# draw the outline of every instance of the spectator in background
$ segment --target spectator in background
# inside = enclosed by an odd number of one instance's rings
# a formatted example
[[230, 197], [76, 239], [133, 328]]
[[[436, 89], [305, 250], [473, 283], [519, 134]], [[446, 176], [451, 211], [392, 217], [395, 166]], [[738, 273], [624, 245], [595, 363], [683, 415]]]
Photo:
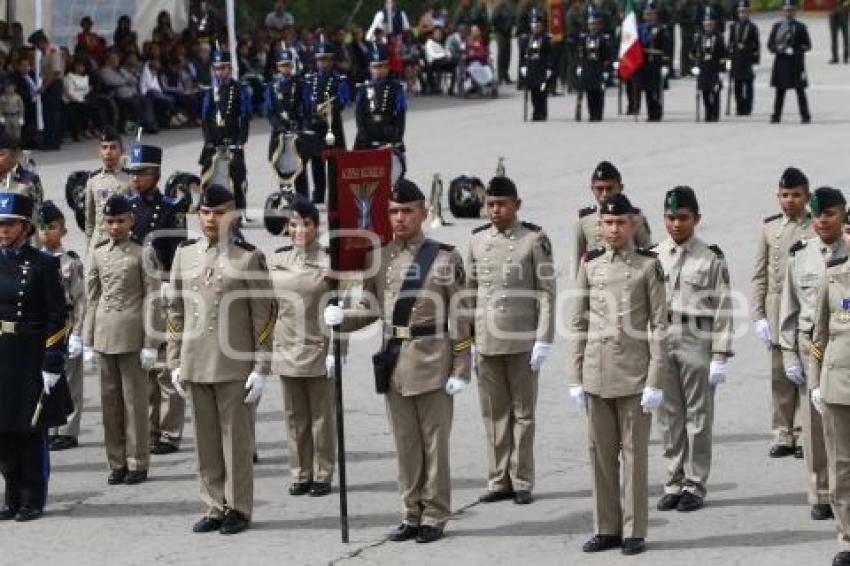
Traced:
[[87, 55], [93, 62], [99, 66], [103, 64], [105, 57], [106, 46], [103, 38], [93, 32], [93, 20], [88, 16], [84, 16], [80, 22], [82, 30], [77, 36], [76, 45], [76, 50], [83, 49]]
[[18, 59], [14, 71], [11, 76], [16, 88], [16, 92], [21, 96], [24, 106], [24, 124], [21, 134], [21, 147], [31, 149], [37, 147], [36, 106], [35, 102], [37, 91], [32, 73], [32, 67], [29, 59], [23, 57]]
[[422, 89], [419, 83], [423, 61], [423, 54], [421, 45], [413, 41], [412, 32], [408, 30], [402, 33], [401, 39], [398, 43], [399, 55], [401, 59], [403, 66], [402, 74], [408, 95], [412, 96], [419, 93]]
[[445, 29], [448, 23], [447, 13], [442, 7], [442, 3], [438, 0], [431, 2], [430, 7], [421, 17], [418, 24], [419, 36], [422, 37], [431, 32], [437, 27]]
[[376, 41], [375, 32], [378, 30], [384, 31], [385, 36], [392, 35], [397, 35], [410, 30], [409, 20], [406, 13], [402, 9], [397, 6], [397, 0], [388, 0], [389, 14], [386, 7], [377, 11], [373, 19], [373, 21], [366, 35], [367, 41]]
[[22, 99], [17, 93], [15, 89], [15, 84], [11, 79], [3, 78], [0, 82], [0, 88], [2, 88], [2, 94], [0, 94], [0, 121], [7, 135], [17, 143], [21, 141], [21, 133], [24, 122], [24, 104]]
[[11, 45], [9, 41], [9, 27], [6, 21], [0, 20], [0, 53], [7, 55], [9, 55], [12, 49]]
[[108, 52], [104, 65], [100, 70], [99, 74], [101, 81], [108, 93], [117, 103], [122, 113], [122, 121], [132, 120], [141, 125], [147, 133], [157, 133], [158, 129], [150, 102], [139, 93], [137, 80], [133, 73], [120, 65], [120, 60], [117, 51], [113, 49]]
[[172, 25], [170, 13], [164, 10], [157, 15], [157, 23], [152, 32], [152, 40], [156, 43], [169, 45], [175, 41], [177, 37]]
[[212, 81], [211, 64], [211, 47], [208, 43], [203, 42], [195, 45], [193, 59], [191, 63], [195, 73], [195, 78], [200, 89], [205, 90], [211, 88]]
[[42, 53], [40, 71], [41, 85], [39, 91], [41, 98], [41, 107], [44, 127], [41, 147], [45, 150], [60, 150], [62, 135], [62, 105], [64, 66], [62, 54], [58, 46], [51, 44], [43, 30], [37, 30], [28, 38], [28, 42]]
[[178, 57], [170, 58], [160, 76], [160, 83], [165, 94], [172, 98], [178, 111], [186, 117], [186, 123], [191, 126], [198, 126], [197, 117], [200, 102], [197, 87], [194, 82], [194, 77], [190, 70], [191, 63], [183, 62]]
[[69, 72], [63, 78], [63, 99], [67, 108], [68, 125], [73, 140], [78, 141], [82, 138], [89, 139], [93, 138], [91, 118], [92, 110], [88, 100], [91, 90], [91, 86], [85, 60], [79, 58], [72, 61]]
[[286, 28], [295, 26], [295, 21], [294, 16], [287, 10], [287, 6], [285, 0], [275, 0], [274, 5], [274, 10], [268, 13], [264, 22], [266, 28], [271, 30], [282, 31]]
[[298, 57], [302, 66], [302, 70], [305, 74], [315, 72], [316, 68], [316, 52], [315, 37], [312, 31], [306, 28], [302, 30], [300, 39], [297, 46]]
[[123, 15], [118, 18], [116, 29], [114, 33], [114, 46], [122, 53], [127, 53], [131, 52], [138, 53], [138, 41], [136, 32], [131, 29], [131, 18], [127, 15]]
[[352, 30], [351, 39], [347, 46], [348, 58], [350, 65], [349, 78], [352, 91], [356, 85], [364, 83], [370, 78], [369, 71], [369, 47], [365, 40], [365, 32], [362, 26], [357, 26]]
[[9, 38], [9, 45], [11, 50], [19, 50], [24, 47], [24, 41], [23, 28], [21, 22], [13, 22], [11, 26], [11, 32]]
[[207, 0], [200, 0], [195, 10], [190, 13], [190, 40], [195, 40], [211, 42], [214, 38], [218, 37], [219, 31], [223, 26], [219, 23], [219, 17], [217, 13]]
[[175, 100], [164, 93], [159, 78], [161, 67], [160, 59], [152, 58], [143, 64], [139, 82], [139, 91], [142, 96], [149, 100], [160, 128], [171, 127], [179, 127], [184, 125], [188, 122], [188, 118], [177, 111]]
[[[442, 27], [436, 26], [428, 36], [424, 48], [424, 54], [426, 65], [426, 92], [429, 94], [442, 94], [442, 90], [439, 79], [441, 74], [446, 73], [453, 73], [457, 66], [457, 61], [444, 45], [444, 33]], [[454, 82], [454, 76], [451, 81]]]

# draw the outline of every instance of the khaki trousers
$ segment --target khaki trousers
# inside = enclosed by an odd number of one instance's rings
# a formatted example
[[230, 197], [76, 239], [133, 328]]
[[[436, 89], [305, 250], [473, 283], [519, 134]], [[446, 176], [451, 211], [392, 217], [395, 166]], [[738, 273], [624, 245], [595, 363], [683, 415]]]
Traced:
[[826, 451], [828, 460], [830, 501], [835, 516], [836, 524], [839, 534], [839, 542], [843, 551], [850, 551], [850, 405], [827, 404], [823, 416]]
[[171, 382], [171, 374], [169, 369], [158, 367], [148, 372], [151, 387], [150, 402], [150, 416], [151, 436], [152, 440], [159, 440], [179, 447], [182, 437], [185, 418], [186, 406], [185, 400], [178, 394]]
[[[824, 427], [821, 416], [812, 403], [808, 388], [804, 386], [805, 396], [800, 398], [800, 418], [802, 422], [802, 436], [804, 455], [808, 477], [808, 500], [811, 505], [829, 503], [829, 479], [828, 466], [824, 436]], [[798, 333], [798, 354], [808, 375], [809, 351], [811, 340], [807, 333]]]
[[664, 488], [666, 494], [677, 494], [688, 491], [702, 498], [706, 497], [706, 485], [710, 472], [712, 457], [712, 439], [715, 387], [710, 386], [708, 382], [712, 343], [710, 333], [690, 324], [671, 325], [668, 341], [669, 354], [663, 401], [659, 411], [659, 421], [663, 431], [663, 455], [667, 470], [667, 477]]
[[326, 377], [294, 377], [282, 376], [284, 403], [288, 442], [288, 459], [292, 480], [297, 483], [312, 482], [331, 483], [334, 474], [336, 443], [333, 386], [334, 382]]
[[84, 392], [84, 379], [83, 356], [81, 355], [73, 359], [67, 359], [65, 365], [65, 373], [74, 409], [73, 413], [67, 417], [67, 421], [66, 425], [51, 430], [51, 435], [68, 436], [78, 438], [80, 430], [80, 423], [83, 410]]
[[104, 354], [97, 352], [97, 362], [100, 372], [102, 409], [105, 443], [109, 467], [114, 470], [124, 468], [134, 471], [147, 470], [149, 465], [149, 423], [147, 412], [149, 394], [147, 372], [141, 368], [139, 352], [119, 354]]
[[529, 364], [530, 352], [507, 355], [477, 355], [478, 391], [487, 440], [488, 458], [488, 491], [532, 490], [534, 482], [534, 451], [535, 409], [538, 387], [538, 374], [531, 369]]
[[399, 491], [402, 498], [403, 512], [403, 522], [413, 526], [423, 525], [443, 527], [449, 518], [451, 505], [450, 458], [450, 437], [453, 415], [453, 398], [441, 390], [414, 396], [405, 397], [392, 390], [386, 394], [386, 401], [397, 450]]
[[244, 403], [246, 393], [244, 380], [212, 384], [190, 383], [197, 456], [202, 499], [208, 508], [207, 516], [221, 519], [227, 509], [235, 510], [250, 518], [252, 514], [254, 482], [253, 457], [255, 444], [254, 433], [254, 408]]
[[[648, 448], [651, 425], [651, 415], [643, 413], [640, 403], [641, 395], [616, 398], [605, 398], [587, 394], [587, 405], [589, 451], [594, 478], [594, 526], [596, 534], [620, 536], [628, 538], [645, 538], [647, 534], [648, 518]], [[623, 463], [623, 499], [621, 505], [620, 464], [621, 452]]]
[[796, 446], [801, 427], [795, 425], [795, 420], [798, 424], [801, 420], [799, 415], [800, 400], [806, 396], [806, 385], [798, 386], [786, 378], [781, 349], [773, 345], [770, 349], [771, 361], [772, 416], [772, 428], [776, 444], [788, 446]]

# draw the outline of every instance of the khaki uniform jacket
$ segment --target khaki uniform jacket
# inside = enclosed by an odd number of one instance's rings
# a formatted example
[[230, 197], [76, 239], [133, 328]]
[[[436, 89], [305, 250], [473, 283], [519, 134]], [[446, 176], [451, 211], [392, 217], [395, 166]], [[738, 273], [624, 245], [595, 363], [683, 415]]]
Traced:
[[787, 275], [783, 284], [780, 313], [780, 339], [779, 344], [782, 350], [784, 367], [798, 365], [802, 368], [807, 368], [809, 360], [799, 360], [798, 332], [811, 334], [814, 324], [814, 313], [818, 291], [824, 280], [827, 261], [848, 256], [844, 239], [840, 238], [830, 246], [817, 237], [799, 240], [791, 248], [786, 270]]
[[786, 265], [790, 247], [801, 238], [812, 236], [811, 217], [807, 214], [799, 220], [793, 220], [786, 216], [779, 214], [765, 218], [759, 237], [752, 279], [751, 317], [754, 322], [766, 318], [769, 324], [772, 342], [779, 345], [779, 323], [780, 295], [786, 273]]
[[175, 254], [171, 275], [171, 294], [166, 325], [168, 336], [167, 356], [169, 369], [180, 368], [182, 377], [188, 382], [204, 384], [244, 381], [252, 371], [268, 376], [270, 372], [272, 337], [277, 314], [277, 304], [273, 296], [264, 254], [253, 246], [231, 235], [225, 240], [214, 244], [204, 237], [182, 243]]
[[321, 310], [327, 302], [331, 287], [325, 276], [330, 267], [330, 257], [320, 242], [316, 241], [305, 249], [289, 246], [277, 249], [268, 268], [278, 307], [278, 314], [274, 332], [272, 373], [290, 377], [326, 377], [325, 359], [328, 353], [330, 337], [321, 324], [322, 318]]
[[102, 212], [105, 204], [109, 197], [115, 194], [122, 194], [129, 197], [131, 193], [130, 182], [126, 175], [120, 171], [101, 168], [91, 173], [86, 184], [84, 192], [85, 196], [85, 233], [88, 240], [98, 242], [105, 236], [103, 229], [103, 217]]
[[667, 238], [654, 248], [664, 269], [668, 312], [670, 316], [675, 318], [682, 315], [692, 318], [711, 319], [712, 355], [725, 359], [733, 355], [732, 343], [734, 331], [731, 299], [730, 278], [726, 261], [719, 247], [708, 245], [696, 237], [692, 238], [680, 246], [671, 238]]
[[815, 309], [811, 367], [811, 388], [820, 387], [823, 401], [830, 404], [850, 405], [850, 262], [846, 257], [828, 263], [824, 283], [820, 286]]
[[72, 251], [65, 251], [60, 249], [53, 253], [60, 258], [60, 270], [63, 287], [69, 309], [69, 321], [70, 333], [82, 337], [86, 310], [86, 285], [84, 273], [84, 267], [79, 255]]
[[[418, 293], [409, 321], [410, 328], [431, 325], [443, 328], [448, 324], [449, 332], [442, 332], [437, 335], [414, 338], [404, 341], [392, 378], [392, 388], [401, 396], [413, 396], [443, 389], [449, 377], [457, 377], [469, 381], [471, 374], [470, 299], [464, 293], [466, 277], [461, 254], [451, 246], [441, 244], [441, 248]], [[342, 330], [349, 332], [360, 329], [377, 320], [384, 320], [386, 334], [390, 329], [394, 307], [408, 269], [425, 238], [421, 235], [407, 242], [396, 239], [368, 254], [362, 301], [347, 310]]]
[[[578, 272], [581, 260], [586, 252], [605, 245], [600, 214], [596, 205], [592, 205], [579, 210], [579, 220], [577, 224], [576, 247], [574, 259], [574, 274]], [[642, 214], [638, 212], [636, 219], [638, 226], [633, 243], [636, 248], [643, 249], [648, 249], [653, 245], [651, 235], [650, 228], [646, 219]]]
[[570, 318], [570, 384], [582, 384], [588, 393], [606, 398], [624, 397], [640, 394], [646, 386], [661, 388], [664, 381], [667, 352], [665, 342], [668, 319], [663, 268], [653, 252], [627, 247], [616, 251], [607, 246], [587, 252], [580, 266], [577, 281], [577, 295]]
[[519, 221], [503, 233], [490, 223], [474, 229], [470, 240], [467, 265], [468, 271], [467, 286], [473, 292], [474, 324], [473, 334], [477, 351], [484, 355], [505, 355], [532, 351], [535, 341], [551, 344], [554, 340], [555, 326], [556, 288], [551, 242], [541, 228], [533, 224]]
[[144, 348], [156, 348], [160, 342], [155, 335], [162, 331], [157, 326], [155, 299], [159, 296], [160, 280], [158, 276], [159, 267], [154, 250], [149, 246], [143, 246], [128, 238], [121, 241], [105, 240], [96, 245], [90, 258], [86, 281], [88, 307], [86, 316], [84, 342], [98, 352], [104, 354], [119, 354], [136, 352]]

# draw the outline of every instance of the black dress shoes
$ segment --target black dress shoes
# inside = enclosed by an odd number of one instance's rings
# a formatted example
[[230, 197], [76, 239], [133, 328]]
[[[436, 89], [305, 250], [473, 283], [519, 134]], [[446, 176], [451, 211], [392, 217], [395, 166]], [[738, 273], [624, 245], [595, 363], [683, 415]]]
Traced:
[[416, 538], [416, 543], [429, 543], [434, 542], [442, 538], [444, 534], [443, 528], [425, 525], [419, 526], [419, 529]]
[[811, 509], [811, 519], [816, 521], [832, 519], [834, 516], [831, 506], [828, 504], [814, 504]]
[[124, 482], [127, 485], [136, 485], [142, 483], [146, 481], [148, 477], [148, 470], [135, 470], [127, 472]]
[[419, 532], [419, 527], [406, 524], [407, 523], [403, 523], [390, 533], [388, 539], [393, 542], [402, 542], [416, 538]]
[[595, 553], [621, 547], [623, 543], [621, 536], [611, 535], [595, 535], [583, 545], [582, 550], [586, 553]]
[[850, 566], [850, 552], [846, 551], [843, 551], [836, 554], [832, 562], [833, 566]]
[[222, 519], [205, 516], [193, 525], [192, 531], [199, 534], [217, 531], [221, 528], [223, 521]]
[[118, 485], [124, 483], [126, 477], [129, 471], [125, 468], [119, 468], [111, 471], [109, 475], [107, 480], [109, 485]]
[[297, 482], [290, 485], [288, 491], [291, 496], [301, 496], [309, 493], [312, 486], [312, 482]]
[[513, 498], [515, 494], [512, 490], [506, 490], [502, 491], [488, 491], [483, 494], [479, 498], [479, 503], [492, 503], [502, 501], [509, 500]]
[[15, 522], [28, 522], [36, 520], [43, 516], [43, 511], [44, 510], [26, 506], [23, 506], [18, 512], [15, 516]]
[[226, 512], [224, 519], [218, 532], [223, 535], [231, 535], [240, 533], [248, 529], [250, 525], [250, 520], [239, 512], [231, 509]]
[[175, 453], [179, 451], [179, 447], [171, 443], [167, 442], [160, 441], [156, 441], [151, 447], [150, 452], [155, 455], [165, 455]]
[[58, 436], [52, 437], [49, 444], [49, 451], [61, 451], [74, 448], [78, 446], [78, 441], [74, 436], [59, 435]]
[[622, 553], [625, 555], [635, 555], [643, 553], [646, 549], [645, 540], [644, 538], [624, 538], [622, 546]]
[[6, 521], [14, 519], [18, 512], [19, 509], [4, 505], [0, 511], [0, 521]]
[[778, 458], [787, 457], [795, 454], [795, 449], [791, 446], [779, 444], [772, 446], [769, 452], [769, 456], [772, 458]]
[[659, 501], [656, 508], [660, 511], [671, 511], [677, 509], [677, 508], [682, 497], [680, 494], [665, 494]]
[[533, 503], [533, 497], [530, 491], [524, 490], [519, 490], [515, 492], [513, 499], [515, 504], [522, 505], [527, 505]]
[[322, 497], [331, 494], [331, 484], [326, 482], [317, 482], [313, 483], [309, 491], [309, 495], [312, 497]]
[[682, 512], [692, 512], [701, 509], [704, 505], [703, 498], [689, 492], [683, 492], [680, 500], [676, 508], [677, 511]]

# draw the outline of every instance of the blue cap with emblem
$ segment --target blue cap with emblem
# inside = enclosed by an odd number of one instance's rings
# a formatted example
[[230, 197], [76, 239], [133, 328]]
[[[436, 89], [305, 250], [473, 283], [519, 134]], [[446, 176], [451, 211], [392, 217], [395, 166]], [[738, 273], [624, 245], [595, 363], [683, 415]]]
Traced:
[[336, 54], [333, 46], [329, 43], [323, 38], [321, 38], [317, 45], [315, 50], [315, 54], [317, 58], [333, 58]]
[[711, 5], [705, 7], [703, 21], [707, 22], [719, 20], [718, 19], [716, 12]]
[[35, 204], [33, 199], [28, 196], [22, 194], [6, 192], [0, 192], [0, 220], [8, 220], [13, 219], [31, 222]]
[[290, 65], [294, 64], [295, 58], [292, 50], [288, 48], [280, 48], [277, 52], [277, 65]]
[[650, 13], [657, 12], [657, 8], [658, 9], [656, 0], [646, 0], [643, 6], [643, 13]]
[[543, 23], [543, 17], [539, 10], [535, 7], [532, 7], [530, 15], [530, 22], [533, 24], [539, 24]]
[[232, 61], [230, 51], [217, 47], [213, 53], [212, 64], [214, 67], [218, 66], [231, 65]]
[[600, 19], [598, 11], [594, 5], [588, 5], [586, 17], [587, 22], [597, 21]]
[[750, 7], [750, 1], [748, 0], [738, 0], [737, 3], [737, 7], [739, 10], [744, 9], [749, 9]]
[[152, 168], [158, 169], [161, 165], [162, 159], [162, 149], [156, 146], [140, 144], [137, 143], [132, 146], [130, 154], [130, 160], [127, 169], [131, 171], [137, 171]]
[[369, 46], [369, 54], [370, 66], [382, 66], [386, 64], [388, 60], [387, 50], [385, 46], [377, 42], [372, 42]]

